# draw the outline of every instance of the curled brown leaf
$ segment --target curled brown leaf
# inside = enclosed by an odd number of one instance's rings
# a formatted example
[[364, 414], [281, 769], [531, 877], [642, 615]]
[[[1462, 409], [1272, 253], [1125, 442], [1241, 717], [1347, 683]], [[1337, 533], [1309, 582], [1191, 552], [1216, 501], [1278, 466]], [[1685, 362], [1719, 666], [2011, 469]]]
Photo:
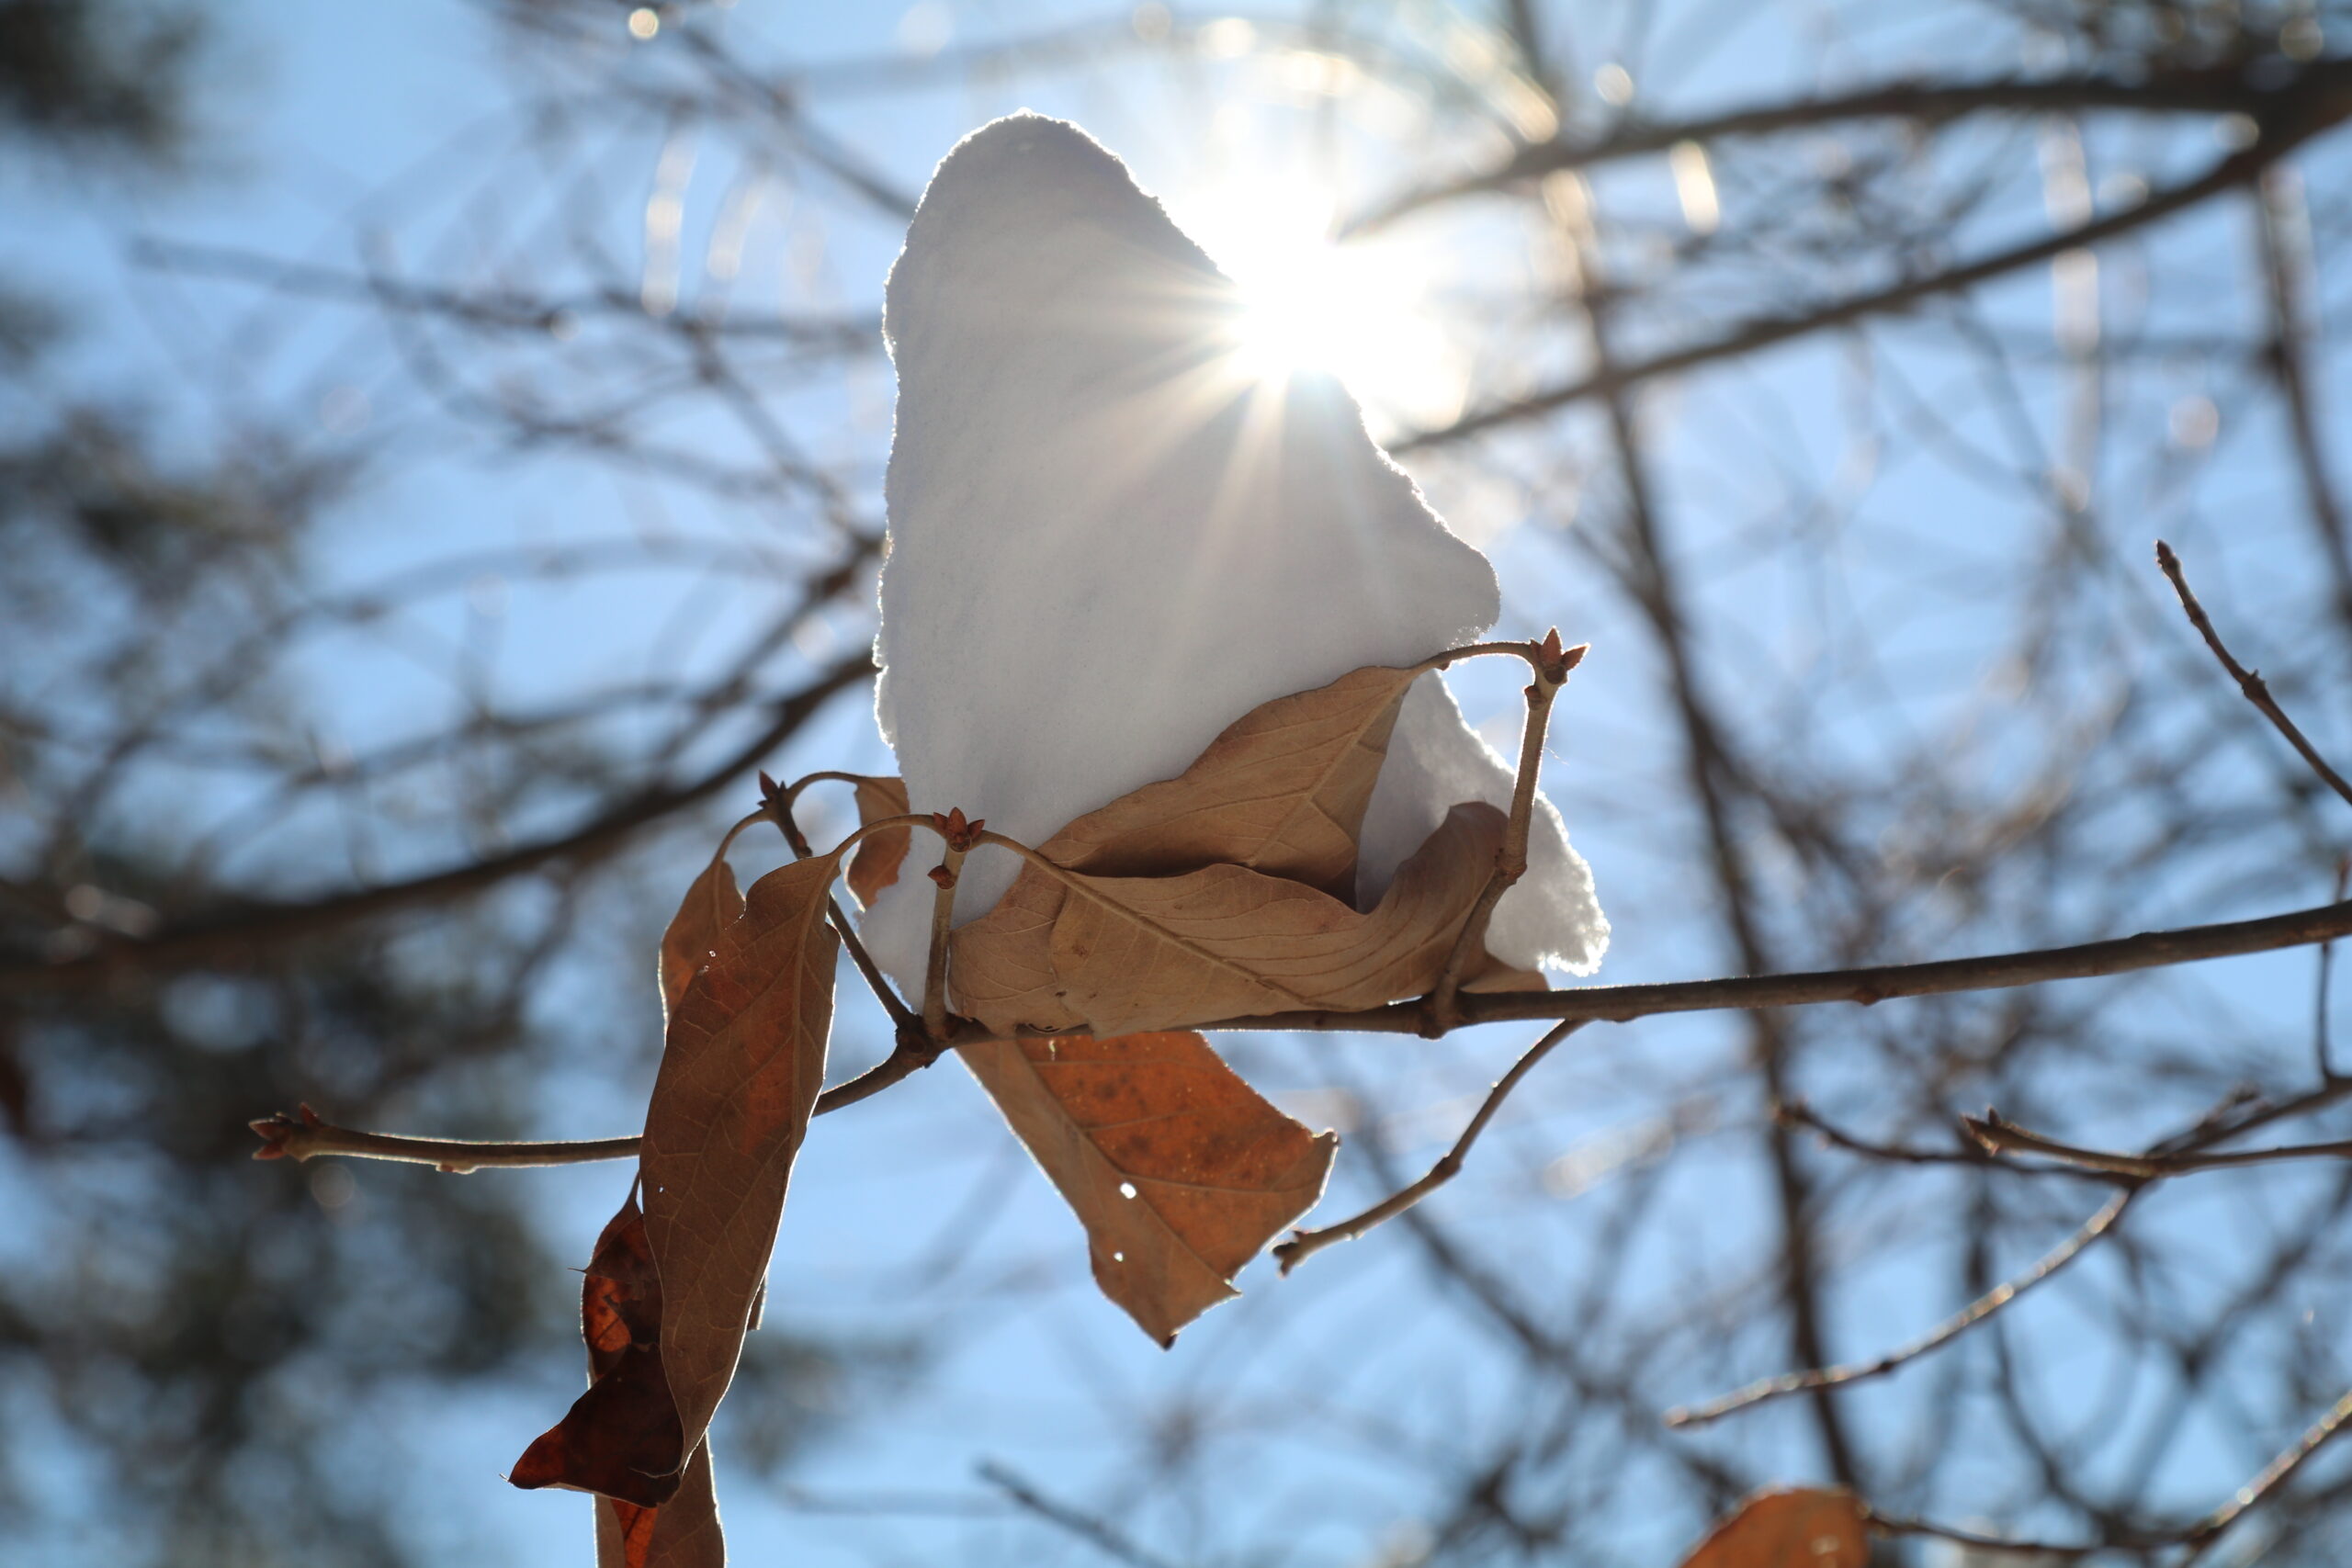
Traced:
[[764, 1275], [790, 1170], [822, 1082], [838, 939], [827, 918], [827, 894], [839, 860], [831, 855], [793, 863], [760, 879], [673, 1006], [640, 1150], [641, 1218], [634, 1197], [600, 1241], [582, 1309], [595, 1381], [562, 1421], [531, 1446], [511, 1476], [517, 1486], [573, 1486], [663, 1515], [650, 1525], [626, 1508], [600, 1509], [600, 1539], [610, 1534], [625, 1565], [631, 1541], [642, 1536], [649, 1563], [684, 1568], [719, 1561], [715, 1504], [706, 1521], [695, 1498], [707, 1494], [707, 1459], [695, 1462], [711, 1416], [731, 1377]]

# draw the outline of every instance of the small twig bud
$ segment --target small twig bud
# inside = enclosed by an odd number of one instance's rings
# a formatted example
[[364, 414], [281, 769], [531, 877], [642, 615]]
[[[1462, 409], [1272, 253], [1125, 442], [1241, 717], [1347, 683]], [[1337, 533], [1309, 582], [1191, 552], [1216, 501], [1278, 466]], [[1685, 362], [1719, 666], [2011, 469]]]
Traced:
[[959, 854], [967, 852], [978, 844], [981, 832], [985, 826], [985, 819], [967, 819], [959, 808], [955, 808], [945, 815], [933, 813], [932, 821], [950, 850]]

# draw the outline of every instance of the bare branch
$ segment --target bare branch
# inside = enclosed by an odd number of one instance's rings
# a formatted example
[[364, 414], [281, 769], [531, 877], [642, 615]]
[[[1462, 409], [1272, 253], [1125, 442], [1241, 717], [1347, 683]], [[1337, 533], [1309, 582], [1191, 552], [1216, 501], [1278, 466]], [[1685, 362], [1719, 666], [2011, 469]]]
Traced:
[[[1584, 987], [1548, 992], [1472, 994], [1461, 998], [1464, 1025], [1514, 1020], [1588, 1020], [1623, 1022], [1660, 1014], [1767, 1009], [1842, 1002], [1866, 1006], [1900, 998], [2003, 989], [2062, 980], [2109, 976], [2155, 967], [2317, 944], [2352, 933], [2352, 902], [2340, 902], [2254, 919], [2182, 928], [2075, 945], [1906, 964], [1619, 987]], [[1304, 1010], [1230, 1019], [1196, 1026], [1210, 1031], [1267, 1030], [1420, 1033], [1421, 1004], [1417, 1000], [1359, 1011]]]
[[2137, 1194], [2137, 1188], [2119, 1193], [2064, 1240], [2025, 1272], [1999, 1285], [1915, 1340], [1868, 1361], [1787, 1373], [1763, 1380], [1701, 1405], [1668, 1410], [1665, 1416], [1668, 1426], [1680, 1427], [1699, 1426], [1768, 1401], [1803, 1392], [1843, 1385], [1883, 1375], [1951, 1341], [2064, 1268], [2109, 1230]]
[[356, 922], [416, 906], [469, 895], [558, 862], [591, 859], [616, 852], [639, 831], [718, 794], [792, 736], [831, 698], [872, 675], [870, 653], [862, 649], [836, 663], [811, 684], [775, 704], [776, 716], [767, 728], [726, 760], [689, 784], [645, 791], [567, 833], [446, 870], [399, 882], [297, 902], [248, 902], [214, 916], [167, 927], [146, 938], [110, 936], [93, 953], [61, 963], [19, 961], [0, 965], [0, 995], [19, 995], [85, 986], [123, 971], [159, 970], [236, 957], [272, 943], [307, 939]]
[[1316, 1252], [1362, 1235], [1410, 1208], [1459, 1174], [1470, 1150], [1513, 1089], [1552, 1050], [1584, 1025], [1580, 1020], [1557, 1024], [1523, 1055], [1493, 1087], [1454, 1145], [1423, 1177], [1355, 1216], [1329, 1227], [1295, 1230], [1292, 1238], [1272, 1248], [1285, 1275]]
[[2247, 699], [2262, 713], [2330, 788], [2352, 805], [2352, 783], [2347, 783], [2313, 746], [2273, 698], [2260, 674], [2241, 665], [2226, 648], [2186, 580], [2180, 559], [2165, 541], [2157, 540], [2155, 547], [2156, 561], [2176, 590], [2183, 608], [2216, 658], [2239, 686]]
[[2260, 114], [2284, 91], [2339, 84], [2348, 75], [2343, 61], [2309, 63], [2285, 87], [2251, 87], [2242, 66], [2233, 64], [2160, 73], [2131, 79], [2098, 74], [2030, 78], [2008, 77], [1972, 83], [1902, 80], [1849, 94], [1798, 97], [1679, 121], [1620, 123], [1594, 140], [1564, 139], [1526, 146], [1483, 172], [1410, 189], [1378, 205], [1349, 224], [1348, 234], [1367, 233], [1434, 205], [1526, 184], [1552, 173], [1575, 171], [1628, 158], [1658, 154], [1684, 142], [1703, 144], [1733, 137], [1766, 135], [1861, 120], [1899, 119], [1935, 124], [1978, 113], [2030, 115], [2104, 107], [2142, 113]]
[[1405, 435], [1388, 445], [1391, 452], [1403, 453], [1453, 443], [1576, 403], [1617, 393], [1646, 380], [1752, 354], [1834, 328], [1902, 310], [1938, 296], [1962, 291], [2072, 251], [2099, 245], [2184, 211], [2254, 179], [2290, 151], [2352, 114], [2352, 103], [2315, 97], [2304, 113], [2269, 122], [2255, 145], [2224, 157], [2201, 176], [2154, 192], [2135, 206], [1951, 268], [1787, 315], [1757, 321], [1707, 342], [1597, 368], [1577, 379], [1469, 412], [1450, 424]]

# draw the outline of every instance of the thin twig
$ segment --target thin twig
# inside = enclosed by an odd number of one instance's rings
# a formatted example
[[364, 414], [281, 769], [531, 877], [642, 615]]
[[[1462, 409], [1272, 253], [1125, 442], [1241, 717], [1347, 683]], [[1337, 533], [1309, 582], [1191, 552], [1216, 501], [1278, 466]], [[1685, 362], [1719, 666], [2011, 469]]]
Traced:
[[[869, 953], [835, 895], [827, 893], [829, 919], [872, 993], [892, 1019], [895, 1033], [921, 1027], [921, 1019], [898, 995]], [[823, 772], [804, 776], [786, 788], [777, 789], [764, 773], [761, 776], [765, 799], [763, 809], [776, 822], [797, 859], [811, 859], [814, 851], [795, 819], [792, 807], [801, 789], [819, 780], [863, 781], [859, 775]]]
[[2075, 1560], [2110, 1549], [2111, 1543], [2103, 1541], [2092, 1544], [2061, 1544], [2030, 1540], [2007, 1540], [1913, 1517], [1885, 1514], [1865, 1504], [1862, 1510], [1870, 1529], [1888, 1536], [1920, 1536], [1949, 1541], [1984, 1551]]
[[2073, 1560], [2111, 1551], [2147, 1552], [2171, 1547], [2187, 1547], [2189, 1551], [2172, 1568], [2189, 1568], [2237, 1520], [2277, 1490], [2290, 1475], [2352, 1421], [2352, 1391], [2348, 1391], [2325, 1414], [2257, 1474], [2211, 1512], [2185, 1527], [2169, 1531], [2117, 1534], [2094, 1543], [2068, 1544], [2004, 1540], [1924, 1520], [1885, 1514], [1864, 1506], [1866, 1519], [1874, 1532], [1932, 1537], [1985, 1551]]
[[2229, 651], [2186, 580], [2179, 558], [2165, 541], [2158, 540], [2154, 547], [2157, 563], [2172, 584], [2188, 616], [2221, 664], [2235, 681], [2247, 699], [2262, 713], [2315, 772], [2346, 804], [2352, 804], [2352, 786], [2318, 751], [2273, 698], [2259, 672], [2246, 669]]
[[1491, 1089], [1482, 1104], [1451, 1149], [1421, 1178], [1349, 1219], [1326, 1228], [1295, 1230], [1292, 1238], [1272, 1248], [1284, 1276], [1308, 1258], [1329, 1247], [1357, 1237], [1405, 1211], [1459, 1175], [1471, 1148], [1518, 1084], [1555, 1047], [1583, 1025], [1583, 1021], [1569, 1021], [1555, 1026], [1529, 1049]]
[[922, 1005], [922, 1022], [925, 1037], [935, 1043], [944, 1043], [949, 1037], [946, 981], [951, 929], [961, 865], [981, 829], [979, 821], [967, 822], [958, 807], [937, 820], [944, 843], [942, 862], [928, 874], [935, 886]]
[[634, 1156], [639, 1148], [638, 1136], [561, 1142], [514, 1142], [426, 1139], [376, 1134], [341, 1127], [323, 1121], [305, 1103], [294, 1117], [279, 1113], [249, 1123], [264, 1143], [253, 1156], [258, 1159], [288, 1158], [301, 1162], [322, 1156], [342, 1156], [432, 1166], [446, 1173], [464, 1174], [479, 1168], [512, 1168], [560, 1166]]
[[[2314, 1013], [2314, 1052], [2317, 1073], [2322, 1082], [2333, 1084], [2342, 1077], [2333, 1068], [2330, 1028], [2332, 972], [2335, 948], [2332, 942], [2320, 943]], [[2352, 886], [2352, 854], [2338, 858], [2334, 895], [2340, 903], [2346, 897], [2348, 886]]]
[[2340, 1431], [2347, 1420], [2352, 1420], [2352, 1391], [2347, 1391], [2328, 1411], [2264, 1470], [2185, 1534], [2191, 1551], [2176, 1568], [2188, 1568], [2223, 1531], [2287, 1480], [2304, 1462]]
[[2138, 1192], [2137, 1187], [2120, 1192], [2073, 1234], [2025, 1272], [2000, 1284], [1919, 1337], [1867, 1362], [1786, 1373], [1760, 1381], [1701, 1405], [1669, 1410], [1663, 1418], [1668, 1427], [1682, 1427], [1702, 1425], [1750, 1406], [1793, 1393], [1854, 1382], [1883, 1375], [1944, 1345], [2064, 1268], [2115, 1224]]
[[2137, 1155], [2086, 1148], [2052, 1140], [1996, 1116], [1963, 1119], [1963, 1126], [1989, 1153], [2001, 1154], [2025, 1153], [2087, 1169], [2141, 1180], [2154, 1179], [2199, 1171], [2308, 1159], [2352, 1159], [2352, 1139], [2241, 1151], [2194, 1151]]
[[976, 1467], [978, 1477], [1001, 1490], [1014, 1504], [1099, 1549], [1107, 1555], [1136, 1568], [1172, 1568], [1166, 1561], [1136, 1545], [1108, 1522], [1045, 1495], [1027, 1481], [996, 1461], [984, 1461]]
[[1993, 1162], [1983, 1150], [1966, 1146], [1940, 1149], [1875, 1143], [1848, 1132], [1823, 1119], [1803, 1100], [1792, 1100], [1773, 1106], [1773, 1115], [1781, 1124], [1812, 1131], [1826, 1144], [1860, 1156], [1891, 1162], [1984, 1167]]

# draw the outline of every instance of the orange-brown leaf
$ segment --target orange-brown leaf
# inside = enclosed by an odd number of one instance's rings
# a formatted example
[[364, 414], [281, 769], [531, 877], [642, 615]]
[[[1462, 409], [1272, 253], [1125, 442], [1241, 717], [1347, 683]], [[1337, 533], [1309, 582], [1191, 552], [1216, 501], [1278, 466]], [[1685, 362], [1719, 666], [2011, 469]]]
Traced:
[[1268, 701], [1232, 724], [1177, 778], [1145, 786], [1067, 825], [1041, 849], [1056, 863], [1102, 875], [1161, 875], [1226, 863], [1306, 884], [1343, 899], [1351, 894], [1358, 838], [1405, 691], [1418, 671], [1367, 666], [1320, 688]]
[[997, 909], [956, 932], [951, 977], [958, 1008], [1001, 1034], [1019, 1027], [1068, 1028], [1073, 1018], [1102, 1037], [1178, 1027], [1240, 1015], [1312, 1008], [1358, 1009], [1422, 993], [1432, 985], [1493, 868], [1507, 822], [1501, 811], [1482, 803], [1464, 803], [1404, 864], [1379, 906], [1366, 914], [1303, 884], [1225, 863], [1170, 877], [1096, 877], [1076, 874], [1061, 884], [1031, 865]]
[[722, 931], [741, 916], [745, 905], [724, 853], [718, 855], [690, 886], [661, 942], [659, 952], [659, 976], [665, 1020], [675, 1010], [688, 985], [707, 961]]
[[1846, 1491], [1827, 1489], [1790, 1489], [1762, 1492], [1748, 1497], [1731, 1517], [1718, 1525], [1688, 1556], [1682, 1568], [1868, 1568], [1869, 1544], [1865, 1515], [1857, 1500]]
[[[878, 893], [897, 880], [910, 846], [911, 829], [902, 827], [884, 829], [859, 842], [843, 878], [861, 905], [870, 906]], [[867, 776], [857, 779], [854, 795], [862, 825], [910, 813], [907, 786], [901, 778]]]
[[1261, 1099], [1194, 1032], [1163, 1032], [1100, 1039], [1082, 1036], [999, 1042], [962, 1048], [961, 1055], [1086, 1227], [1095, 1278], [1104, 1292], [1163, 1345], [1199, 1314], [1235, 1293], [1229, 1280], [1275, 1234], [1318, 1201], [1337, 1145], [1335, 1134], [1316, 1135]]
[[699, 1502], [693, 1461], [737, 1360], [779, 1220], [789, 1172], [822, 1084], [838, 939], [827, 918], [827, 891], [838, 860], [828, 856], [789, 864], [762, 878], [673, 1010], [640, 1152], [641, 1218], [634, 1196], [601, 1237], [583, 1295], [583, 1325], [595, 1381], [562, 1421], [531, 1445], [510, 1477], [517, 1486], [577, 1486], [663, 1516], [650, 1524], [627, 1508], [602, 1511], [599, 1523], [627, 1563], [631, 1539], [641, 1540], [649, 1562], [681, 1568], [719, 1561], [716, 1509]]
[[725, 1551], [717, 1506], [707, 1436], [691, 1456], [677, 1492], [659, 1508], [643, 1507], [604, 1495], [595, 1499], [598, 1568], [725, 1568]]

